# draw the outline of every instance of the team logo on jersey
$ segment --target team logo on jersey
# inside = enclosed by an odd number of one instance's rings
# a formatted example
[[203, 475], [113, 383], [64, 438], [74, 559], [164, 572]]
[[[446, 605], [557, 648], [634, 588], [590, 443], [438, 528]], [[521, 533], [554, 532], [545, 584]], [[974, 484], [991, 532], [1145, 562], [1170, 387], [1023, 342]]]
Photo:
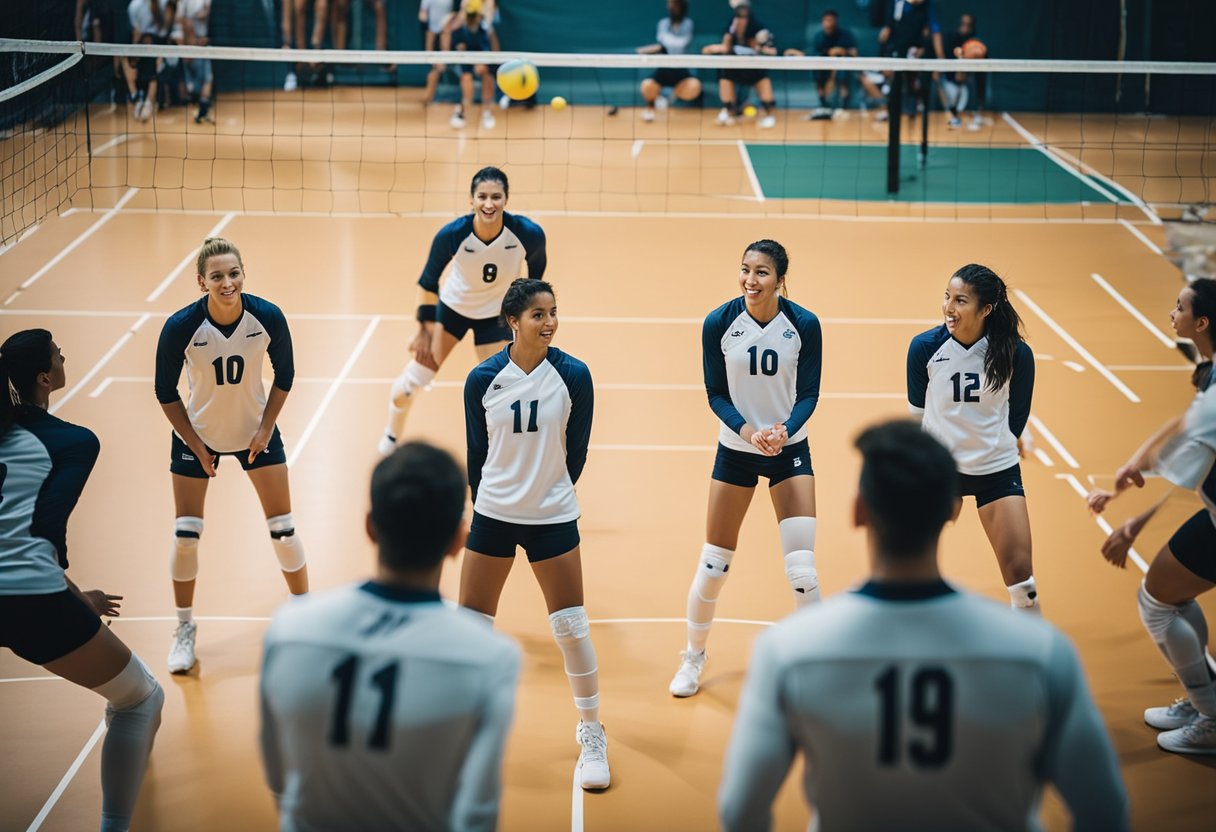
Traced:
[[464, 249], [467, 252], [471, 253], [475, 253], [475, 249], [465, 246]]
[[517, 245], [519, 244], [509, 244], [503, 247], [508, 250], [520, 247]]
[[745, 331], [741, 330], [737, 330], [730, 333], [730, 337], [739, 337], [745, 335]]
[[802, 461], [800, 457], [795, 457], [793, 461], [793, 467], [797, 468], [801, 467]]
[[492, 389], [497, 390], [501, 389], [503, 385], [496, 383], [492, 384]]
[[191, 462], [196, 461], [195, 457], [189, 454], [183, 453], [181, 455], [183, 461], [189, 461]]
[[939, 363], [948, 361], [951, 359], [947, 356], [940, 356], [935, 358], [934, 358], [932, 363]]
[[207, 346], [208, 342], [206, 341], [203, 341], [199, 342], [193, 342], [193, 346], [198, 347], [202, 347]]
[[257, 332], [250, 333], [245, 336], [248, 338], [258, 336], [258, 335], [262, 335], [264, 333], [261, 331], [255, 331]]
[[783, 337], [787, 339], [791, 339], [795, 336], [795, 331], [791, 329], [787, 329], [783, 334]]

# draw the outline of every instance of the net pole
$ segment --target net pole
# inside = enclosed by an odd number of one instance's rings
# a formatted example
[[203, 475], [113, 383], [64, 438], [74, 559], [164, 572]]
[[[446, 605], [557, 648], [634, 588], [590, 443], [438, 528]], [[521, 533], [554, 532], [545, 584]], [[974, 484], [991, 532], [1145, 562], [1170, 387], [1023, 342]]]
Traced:
[[888, 147], [887, 170], [887, 194], [892, 195], [899, 193], [900, 159], [900, 138], [902, 115], [902, 104], [904, 77], [904, 73], [900, 71], [895, 71], [891, 80], [891, 91], [888, 104]]
[[932, 73], [923, 73], [922, 82], [919, 86], [918, 96], [921, 103], [921, 139], [919, 157], [919, 163], [922, 168], [927, 167], [929, 123], [931, 104]]

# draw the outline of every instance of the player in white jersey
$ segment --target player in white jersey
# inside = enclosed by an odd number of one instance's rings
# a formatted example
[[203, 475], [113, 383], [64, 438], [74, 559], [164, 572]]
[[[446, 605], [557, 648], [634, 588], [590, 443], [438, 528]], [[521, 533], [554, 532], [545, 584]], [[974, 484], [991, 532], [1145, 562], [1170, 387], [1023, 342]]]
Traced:
[[764, 239], [746, 247], [738, 276], [742, 295], [718, 308], [706, 318], [703, 329], [703, 360], [705, 384], [710, 407], [720, 421], [719, 442], [709, 492], [706, 539], [687, 598], [687, 645], [668, 690], [676, 697], [695, 695], [707, 659], [706, 646], [716, 606], [736, 550], [740, 529], [760, 476], [769, 478], [769, 494], [777, 517], [786, 574], [799, 607], [819, 600], [819, 582], [814, 553], [816, 532], [815, 482], [807, 438], [808, 422], [818, 403], [822, 358], [822, 336], [818, 317], [784, 297], [789, 257], [780, 243]]
[[[164, 692], [144, 664], [101, 620], [100, 615], [117, 616], [121, 597], [98, 590], [82, 592], [68, 576], [67, 523], [101, 451], [94, 432], [51, 416], [47, 410], [51, 394], [65, 385], [64, 356], [47, 330], [35, 329], [15, 333], [0, 346], [0, 465], [0, 644], [20, 657], [105, 698], [107, 731], [101, 757], [102, 801], [100, 829], [104, 832], [125, 832], [129, 825], [161, 715]], [[18, 715], [6, 712], [6, 720], [12, 722]]]
[[550, 345], [558, 326], [556, 301], [548, 282], [524, 278], [511, 284], [502, 304], [502, 318], [515, 334], [512, 343], [473, 369], [466, 381], [464, 394], [469, 478], [475, 508], [461, 573], [460, 603], [492, 621], [518, 546], [522, 545], [545, 598], [552, 633], [560, 649], [580, 719], [575, 735], [582, 748], [576, 771], [584, 789], [604, 789], [610, 785], [606, 735], [599, 719], [598, 666], [584, 603], [578, 521], [580, 510], [574, 488], [585, 464], [592, 423], [594, 390], [586, 364]]
[[[1178, 337], [1192, 340], [1203, 360], [1192, 378], [1198, 392], [1187, 413], [1166, 423], [1147, 440], [1115, 475], [1115, 492], [1096, 491], [1089, 496], [1092, 510], [1101, 513], [1112, 498], [1133, 485], [1144, 487], [1143, 471], [1156, 470], [1174, 485], [1197, 490], [1205, 505], [1178, 529], [1154, 559], [1139, 590], [1138, 605], [1142, 623], [1186, 690], [1186, 696], [1169, 706], [1145, 709], [1144, 722], [1164, 732], [1157, 736], [1158, 746], [1171, 752], [1194, 754], [1216, 754], [1216, 683], [1205, 658], [1209, 627], [1196, 597], [1216, 587], [1216, 394], [1212, 389], [1213, 325], [1216, 321], [1216, 280], [1201, 277], [1182, 289], [1170, 318]], [[1115, 528], [1103, 547], [1103, 553], [1115, 566], [1125, 567], [1128, 550], [1159, 505]]]
[[[378, 445], [381, 455], [389, 453], [401, 435], [409, 409], [417, 393], [428, 388], [449, 354], [471, 329], [477, 358], [482, 361], [499, 351], [511, 340], [511, 332], [498, 317], [507, 288], [519, 276], [526, 261], [530, 278], [542, 279], [547, 263], [544, 231], [528, 218], [505, 212], [510, 187], [505, 172], [490, 166], [475, 173], [470, 186], [471, 213], [446, 224], [436, 236], [419, 282], [421, 294], [417, 315], [420, 329], [410, 346], [413, 357], [391, 388], [387, 425]], [[450, 262], [451, 268], [440, 288], [440, 278]]]
[[725, 830], [769, 830], [771, 805], [798, 751], [805, 756], [804, 795], [816, 812], [812, 829], [1041, 830], [1037, 816], [1044, 783], [1052, 783], [1072, 815], [1073, 829], [1112, 832], [1128, 829], [1128, 804], [1111, 744], [1089, 692], [1076, 652], [1064, 635], [1039, 617], [1012, 615], [987, 599], [957, 590], [942, 580], [936, 559], [941, 528], [959, 511], [958, 478], [950, 453], [911, 421], [897, 421], [865, 430], [856, 443], [863, 456], [859, 490], [852, 509], [853, 524], [865, 530], [872, 577], [863, 586], [781, 620], [757, 639], [739, 704], [718, 800]]
[[[205, 502], [210, 477], [214, 477], [221, 456], [234, 456], [249, 476], [264, 511], [271, 541], [290, 593], [300, 596], [309, 590], [305, 554], [294, 525], [285, 450], [276, 423], [295, 378], [291, 337], [284, 314], [273, 303], [244, 293], [245, 270], [237, 247], [224, 238], [209, 238], [202, 244], [197, 261], [197, 282], [205, 296], [169, 317], [162, 330], [157, 349], [155, 387], [158, 402], [173, 428], [170, 467], [175, 506], [174, 543], [169, 560], [178, 620], [167, 664], [172, 673], [186, 673], [195, 663], [196, 624], [192, 614]], [[269, 355], [275, 376], [269, 395], [263, 389], [262, 369], [265, 356]], [[177, 389], [184, 363], [189, 387], [189, 404], [183, 404]]]
[[1020, 467], [1021, 437], [1030, 414], [1035, 372], [1033, 354], [1021, 334], [1021, 320], [1010, 302], [1005, 282], [988, 267], [972, 263], [959, 269], [947, 283], [943, 305], [944, 324], [912, 338], [907, 357], [907, 386], [910, 411], [921, 418], [924, 429], [939, 439], [953, 454], [962, 478], [961, 494], [975, 498], [980, 521], [992, 546], [1014, 609], [1038, 613], [1039, 599], [1032, 566], [1031, 531]]
[[449, 453], [416, 441], [404, 445], [378, 464], [371, 477], [371, 505], [365, 528], [379, 551], [376, 578], [291, 602], [277, 610], [266, 635], [261, 677], [262, 755], [268, 782], [279, 807], [282, 832], [319, 832], [323, 830], [493, 830], [497, 827], [503, 747], [512, 720], [521, 653], [511, 640], [490, 630], [475, 614], [442, 601], [438, 589], [444, 562], [459, 553], [465, 538], [465, 475]]

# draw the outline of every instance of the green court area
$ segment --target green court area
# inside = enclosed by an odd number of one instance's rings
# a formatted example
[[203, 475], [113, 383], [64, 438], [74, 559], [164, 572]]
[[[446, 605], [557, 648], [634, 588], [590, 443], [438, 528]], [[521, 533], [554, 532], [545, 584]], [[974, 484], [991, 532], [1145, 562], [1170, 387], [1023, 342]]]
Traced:
[[1114, 190], [1082, 174], [1070, 172], [1034, 148], [930, 146], [926, 166], [920, 167], [918, 145], [901, 144], [900, 190], [895, 196], [887, 193], [887, 146], [878, 144], [746, 144], [746, 150], [765, 199], [820, 199], [946, 203], [985, 203], [1002, 204], [1119, 202]]

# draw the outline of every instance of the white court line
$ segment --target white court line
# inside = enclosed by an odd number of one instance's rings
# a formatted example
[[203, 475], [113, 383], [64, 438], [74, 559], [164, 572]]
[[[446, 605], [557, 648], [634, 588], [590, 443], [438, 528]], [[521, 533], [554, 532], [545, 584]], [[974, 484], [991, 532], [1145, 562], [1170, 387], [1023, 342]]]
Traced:
[[658, 445], [636, 444], [592, 444], [588, 446], [588, 451], [627, 452], [654, 452], [658, 451], [677, 452], [712, 452], [717, 447], [712, 445]]
[[[154, 302], [170, 286], [178, 275], [197, 257], [202, 246], [193, 249], [171, 270], [161, 282], [146, 298], [146, 302]], [[217, 236], [236, 216], [235, 212], [229, 212], [206, 234], [204, 239]]]
[[[635, 618], [590, 619], [589, 624], [610, 624], [663, 623], [686, 624], [687, 618], [660, 618], [643, 617]], [[776, 622], [764, 620], [741, 619], [731, 618], [714, 618], [714, 624], [734, 624], [764, 626], [771, 626]]]
[[1163, 251], [1142, 232], [1132, 224], [1125, 219], [1119, 219], [1119, 223], [1129, 230], [1135, 236], [1147, 247], [1155, 254], [1159, 256], [1163, 255]]
[[0, 256], [12, 249], [21, 242], [38, 231], [41, 226], [41, 222], [35, 223], [19, 235], [13, 242], [0, 246]]
[[27, 682], [52, 681], [65, 681], [62, 677], [50, 675], [49, 676], [27, 677], [22, 677], [0, 678], [0, 683]]
[[1122, 201], [1118, 197], [1099, 185], [1084, 174], [1067, 163], [1057, 151], [1039, 139], [1027, 130], [1008, 113], [1004, 112], [1002, 116], [1003, 120], [1030, 145], [1063, 170], [1108, 199], [1112, 203], [1118, 204]]
[[105, 732], [106, 724], [103, 718], [98, 725], [73, 762], [26, 831], [35, 832], [39, 829], [66, 789], [93, 748]]
[[1112, 371], [1156, 371], [1187, 372], [1189, 373], [1194, 371], [1194, 366], [1186, 364], [1179, 364], [1177, 365], [1108, 365]]
[[757, 201], [762, 203], [766, 200], [748, 152], [744, 141], [741, 138], [737, 143], [741, 159]]
[[1163, 225], [1160, 217], [1143, 200], [1128, 189], [1111, 178], [1103, 174], [1088, 164], [1060, 148], [1053, 148], [1053, 151], [1066, 160], [1076, 165], [1089, 176], [1102, 182], [1122, 194], [1142, 212], [1153, 225]]
[[634, 141], [631, 150], [631, 158], [636, 159], [640, 154], [644, 146], [644, 140], [639, 139]]
[[79, 391], [85, 387], [102, 368], [139, 330], [151, 316], [146, 313], [141, 315], [134, 325], [121, 336], [118, 340], [86, 374], [62, 397], [57, 400], [49, 409], [49, 413], [53, 414], [74, 397]]
[[[1071, 474], [1056, 474], [1057, 478], [1065, 480], [1082, 499], [1087, 499], [1089, 493], [1075, 476]], [[1134, 548], [1130, 546], [1128, 556], [1144, 574], [1148, 572], [1148, 564]], [[1113, 532], [1113, 528], [1103, 516], [1096, 514], [1094, 518], [1098, 526], [1109, 536]]]
[[1134, 392], [1103, 365], [1040, 307], [1021, 289], [1015, 289], [1015, 293], [1023, 303], [1038, 315], [1053, 331], [1073, 348], [1092, 368], [1098, 372], [1126, 397], [1134, 403], [1140, 403], [1140, 399]]
[[1029, 421], [1033, 426], [1053, 448], [1060, 457], [1072, 468], [1077, 469], [1080, 467], [1077, 461], [1056, 437], [1037, 416], [1030, 414]]
[[1091, 278], [1158, 340], [1171, 351], [1176, 348], [1176, 343], [1173, 339], [1168, 337], [1100, 275], [1096, 273], [1091, 273]]
[[113, 148], [126, 142], [129, 138], [128, 134], [124, 133], [116, 136], [103, 144], [93, 151], [93, 155], [99, 155]]
[[1046, 467], [1054, 467], [1054, 462], [1041, 448], [1035, 448], [1034, 453], [1037, 459]]
[[[242, 622], [265, 621], [271, 620], [270, 616], [194, 616], [194, 621], [229, 622]], [[175, 622], [179, 620], [176, 616], [122, 616], [108, 619], [111, 623], [138, 622]]]
[[138, 188], [130, 188], [119, 201], [88, 228], [64, 248], [52, 259], [19, 286], [18, 290], [4, 302], [4, 306], [10, 304], [20, 293], [31, 286], [114, 217], [130, 199], [136, 195]]
[[321, 419], [339, 390], [342, 384], [363, 352], [380, 323], [381, 319], [377, 316], [370, 321], [363, 334], [322, 400], [310, 421], [298, 439], [287, 461], [289, 467], [293, 466], [298, 459], [311, 436], [315, 431]]

